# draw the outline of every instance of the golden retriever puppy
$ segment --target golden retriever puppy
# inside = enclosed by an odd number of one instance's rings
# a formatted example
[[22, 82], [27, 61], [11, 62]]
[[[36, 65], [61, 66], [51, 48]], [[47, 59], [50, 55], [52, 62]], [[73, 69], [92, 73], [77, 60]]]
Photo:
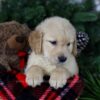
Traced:
[[77, 55], [76, 38], [76, 31], [74, 27], [72, 25], [67, 19], [55, 16], [55, 17], [48, 18], [46, 19], [37, 26], [34, 31], [32, 31], [29, 37], [29, 44], [32, 50], [32, 52], [29, 57], [27, 65], [25, 70], [26, 78], [26, 83], [27, 81], [28, 85], [33, 86], [33, 87], [41, 84], [42, 81], [43, 83], [43, 76], [46, 74], [50, 75], [50, 81], [49, 79], [50, 86], [54, 87], [55, 88], [63, 87], [66, 83], [68, 78], [72, 77], [73, 75], [78, 74], [78, 67], [75, 58], [76, 53]]

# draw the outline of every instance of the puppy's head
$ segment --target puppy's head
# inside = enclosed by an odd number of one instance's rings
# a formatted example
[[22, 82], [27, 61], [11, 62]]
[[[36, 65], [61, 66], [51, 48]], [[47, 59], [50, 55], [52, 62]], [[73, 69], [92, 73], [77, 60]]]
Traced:
[[47, 19], [41, 23], [36, 27], [35, 31], [32, 32], [29, 37], [29, 43], [33, 51], [37, 54], [42, 54], [44, 56], [50, 61], [55, 64], [59, 64], [59, 63], [61, 64], [67, 62], [70, 57], [74, 55], [75, 57], [77, 53], [76, 40], [76, 33], [75, 29], [70, 22], [66, 19], [58, 17], [52, 17]]

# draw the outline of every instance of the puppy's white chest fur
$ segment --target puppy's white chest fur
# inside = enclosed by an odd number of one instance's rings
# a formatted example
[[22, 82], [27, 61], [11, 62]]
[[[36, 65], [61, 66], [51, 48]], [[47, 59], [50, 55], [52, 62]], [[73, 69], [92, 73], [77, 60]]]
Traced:
[[33, 65], [37, 65], [42, 67], [40, 68], [43, 68], [47, 74], [48, 74], [56, 68], [56, 66], [50, 63], [50, 62], [47, 58], [42, 55], [37, 55], [33, 53], [35, 52], [32, 52], [29, 57], [26, 69], [25, 68], [25, 72]]
[[57, 65], [52, 64], [47, 58], [42, 55], [37, 55], [33, 52], [32, 52], [29, 57], [28, 62], [26, 67], [25, 72], [31, 67], [34, 65], [41, 66], [41, 67], [45, 72], [46, 74], [50, 74], [55, 68], [59, 67], [63, 67], [66, 68], [70, 73], [72, 77], [73, 75], [78, 73], [78, 69], [77, 64], [75, 60], [74, 56], [72, 56], [68, 59], [66, 63]]

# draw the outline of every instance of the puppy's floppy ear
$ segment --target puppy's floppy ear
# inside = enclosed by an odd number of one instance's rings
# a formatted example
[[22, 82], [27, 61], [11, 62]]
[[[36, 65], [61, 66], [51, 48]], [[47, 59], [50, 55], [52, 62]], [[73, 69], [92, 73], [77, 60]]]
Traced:
[[43, 33], [38, 32], [36, 31], [32, 31], [29, 36], [29, 44], [32, 50], [37, 54], [41, 54], [42, 53], [42, 49], [43, 37]]
[[72, 52], [75, 57], [77, 54], [77, 43], [76, 36], [73, 44], [73, 48]]

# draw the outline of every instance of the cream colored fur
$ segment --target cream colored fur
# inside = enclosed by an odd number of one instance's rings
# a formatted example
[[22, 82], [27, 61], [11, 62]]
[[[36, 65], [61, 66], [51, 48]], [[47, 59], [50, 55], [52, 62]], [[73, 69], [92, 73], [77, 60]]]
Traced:
[[[52, 17], [47, 19], [42, 22], [36, 27], [35, 32], [31, 33], [29, 41], [29, 43], [32, 49], [32, 52], [29, 57], [27, 65], [25, 71], [26, 77], [26, 81], [29, 85], [35, 87], [33, 86], [40, 85], [42, 81], [43, 83], [43, 77], [45, 74], [49, 74], [50, 75], [50, 79], [49, 82], [52, 87], [56, 88], [63, 87], [66, 83], [68, 78], [72, 77], [73, 75], [78, 74], [78, 67], [75, 58], [76, 52], [77, 54], [76, 41], [76, 33], [75, 29], [72, 25], [67, 19], [59, 17]], [[67, 59], [64, 63], [60, 63], [58, 60], [58, 57], [61, 55], [63, 55], [68, 58]], [[36, 32], [43, 35], [41, 35], [42, 39], [39, 39], [41, 40], [37, 39], [36, 42], [34, 39], [34, 33], [36, 36]], [[40, 52], [36, 52], [36, 48], [34, 48], [36, 44], [37, 41], [39, 40], [39, 43], [42, 44], [37, 46], [42, 46], [40, 47], [42, 48], [38, 47], [38, 51], [42, 51], [39, 53]], [[55, 45], [51, 44], [51, 41], [57, 41], [57, 44]], [[41, 38], [38, 36], [37, 36], [37, 37]], [[35, 43], [34, 45], [34, 41], [35, 41]], [[70, 43], [70, 45], [67, 44]], [[40, 40], [42, 41], [41, 43]], [[39, 50], [40, 49], [42, 50]]]

